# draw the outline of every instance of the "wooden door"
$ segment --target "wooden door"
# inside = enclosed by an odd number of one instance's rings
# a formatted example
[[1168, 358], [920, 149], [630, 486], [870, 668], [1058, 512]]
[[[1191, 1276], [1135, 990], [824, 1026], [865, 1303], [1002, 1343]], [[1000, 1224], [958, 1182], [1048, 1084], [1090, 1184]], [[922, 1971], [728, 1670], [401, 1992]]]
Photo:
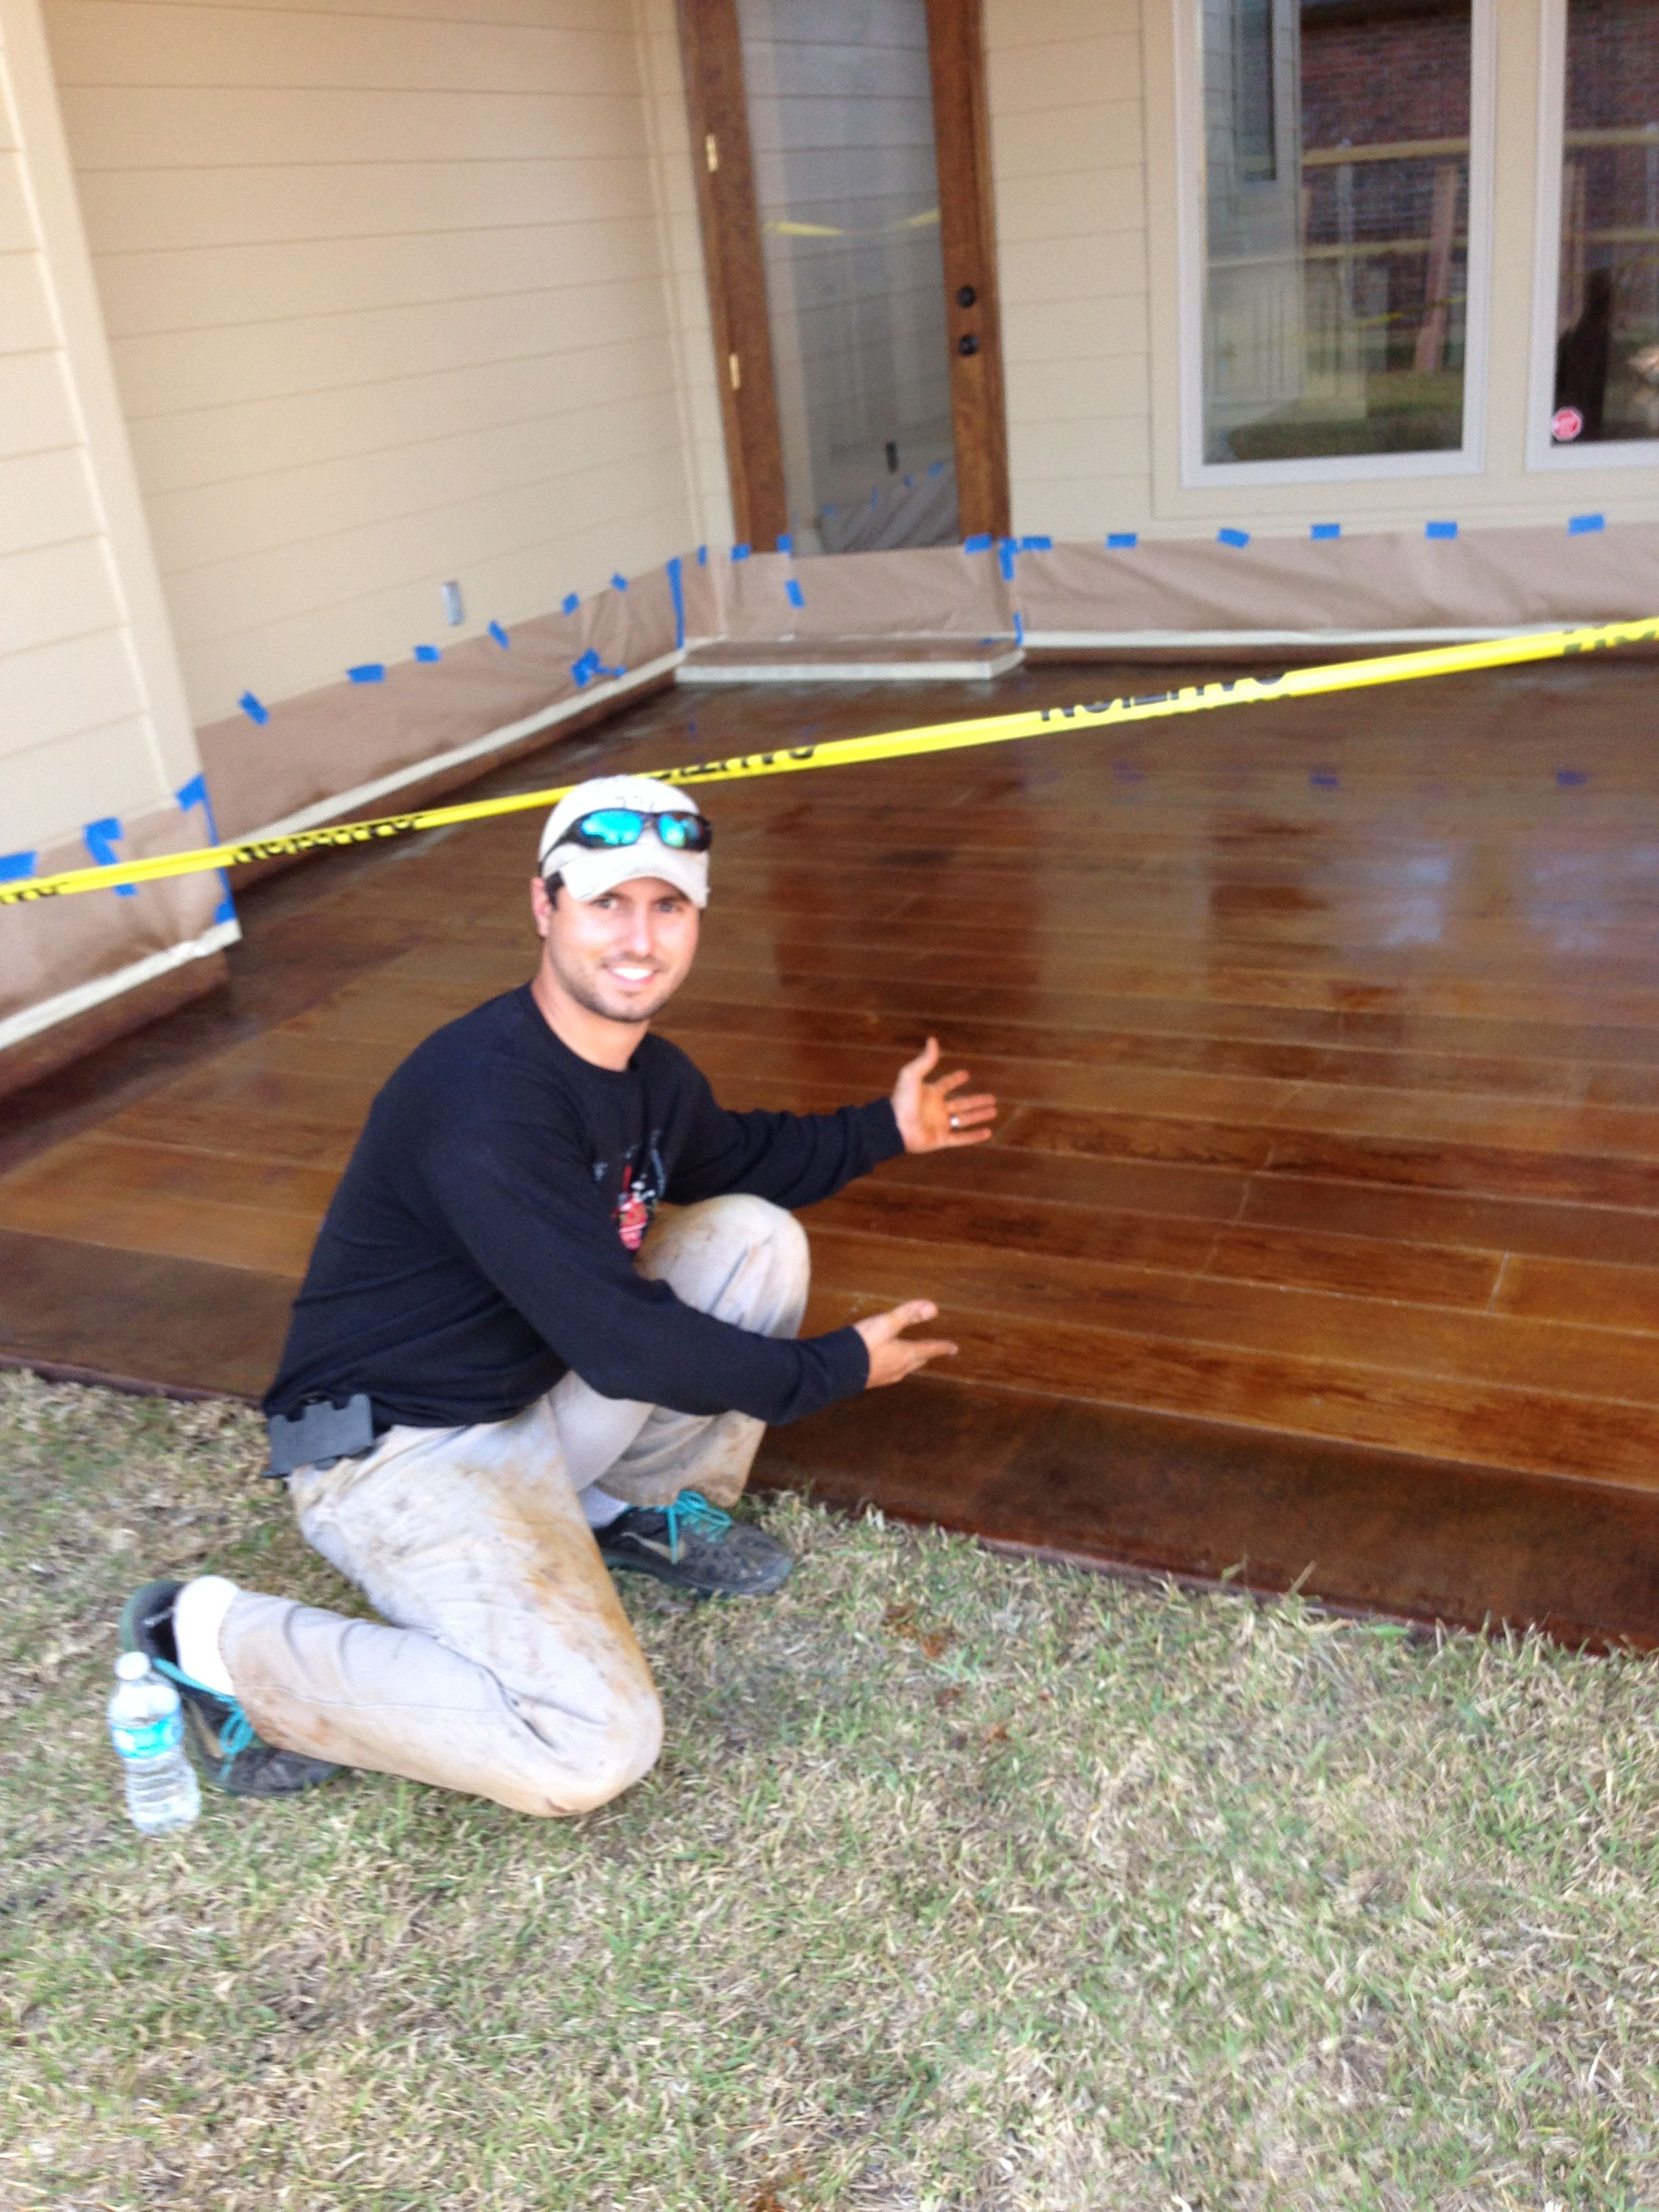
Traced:
[[[791, 495], [801, 505], [803, 397], [789, 357], [775, 360], [774, 328], [786, 304], [769, 296], [738, 0], [679, 0], [687, 84], [735, 523], [739, 539], [768, 550], [792, 529]], [[937, 360], [927, 372], [948, 394], [949, 439], [957, 497], [953, 535], [1005, 534], [1008, 526], [1006, 441], [979, 0], [923, 0], [938, 207], [882, 227], [891, 232], [937, 224], [938, 274]], [[830, 234], [827, 224], [772, 222], [770, 228]], [[790, 407], [780, 412], [779, 368], [789, 380]], [[888, 467], [898, 474], [896, 441], [885, 443]]]

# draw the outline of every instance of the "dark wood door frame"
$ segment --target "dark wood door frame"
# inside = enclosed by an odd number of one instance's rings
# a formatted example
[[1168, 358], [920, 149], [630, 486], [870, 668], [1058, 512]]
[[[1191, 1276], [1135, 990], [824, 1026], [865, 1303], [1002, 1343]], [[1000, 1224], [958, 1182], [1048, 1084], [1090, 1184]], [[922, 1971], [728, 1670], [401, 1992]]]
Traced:
[[[736, 533], [740, 541], [769, 550], [789, 527], [736, 0], [678, 0], [696, 173]], [[981, 0], [926, 0], [941, 213], [941, 234], [961, 533], [1006, 535], [1010, 513], [1006, 417]]]
[[717, 372], [720, 392], [735, 533], [738, 541], [770, 550], [788, 528], [781, 440], [736, 0], [680, 0], [681, 33]]
[[1006, 423], [982, 26], [982, 0], [926, 0], [937, 153], [959, 509], [963, 535], [1007, 535], [1010, 526]]

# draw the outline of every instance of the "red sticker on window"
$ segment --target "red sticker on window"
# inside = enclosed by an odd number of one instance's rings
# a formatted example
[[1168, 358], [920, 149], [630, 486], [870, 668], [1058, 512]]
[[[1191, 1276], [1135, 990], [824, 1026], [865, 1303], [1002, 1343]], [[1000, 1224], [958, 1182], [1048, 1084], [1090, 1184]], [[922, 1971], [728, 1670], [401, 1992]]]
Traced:
[[1575, 407], [1565, 406], [1559, 409], [1553, 416], [1551, 425], [1552, 438], [1557, 442], [1569, 442], [1577, 440], [1584, 428], [1583, 414]]

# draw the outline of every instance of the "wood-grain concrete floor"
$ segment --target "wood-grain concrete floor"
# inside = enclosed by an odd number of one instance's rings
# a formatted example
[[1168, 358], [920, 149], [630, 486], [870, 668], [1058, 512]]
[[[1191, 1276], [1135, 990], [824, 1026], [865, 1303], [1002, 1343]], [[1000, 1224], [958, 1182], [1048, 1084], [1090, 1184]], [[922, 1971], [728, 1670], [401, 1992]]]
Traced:
[[[878, 1093], [929, 1030], [1004, 1101], [994, 1147], [891, 1165], [811, 1215], [817, 1328], [927, 1294], [963, 1347], [951, 1371], [857, 1401], [768, 1439], [763, 1478], [1057, 1551], [1435, 1619], [1536, 1620], [1566, 1636], [1659, 1640], [1659, 772], [1650, 665], [1603, 661], [1474, 677], [711, 790], [716, 887], [696, 973], [662, 1027], [694, 1053], [729, 1104], [813, 1108]], [[428, 1030], [528, 974], [531, 816], [309, 865], [250, 893], [231, 986], [0, 1107], [0, 1344], [12, 1358], [134, 1381], [257, 1395], [265, 1383], [316, 1224], [378, 1083]], [[495, 781], [525, 789], [613, 765], [642, 769], [838, 734], [1166, 686], [1182, 672], [1048, 667], [986, 684], [672, 693]]]

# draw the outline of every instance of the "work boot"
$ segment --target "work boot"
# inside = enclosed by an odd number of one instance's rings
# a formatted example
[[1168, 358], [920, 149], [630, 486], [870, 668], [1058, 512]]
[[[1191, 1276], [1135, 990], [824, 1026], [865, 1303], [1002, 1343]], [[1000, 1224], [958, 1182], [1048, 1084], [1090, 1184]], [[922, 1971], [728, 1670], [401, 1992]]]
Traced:
[[612, 1571], [641, 1572], [703, 1597], [767, 1595], [777, 1591], [793, 1571], [793, 1557], [782, 1545], [755, 1526], [738, 1522], [694, 1491], [685, 1491], [665, 1507], [632, 1507], [594, 1533], [603, 1558]]
[[238, 1703], [193, 1680], [179, 1668], [173, 1618], [173, 1604], [183, 1585], [176, 1581], [157, 1580], [139, 1588], [125, 1602], [119, 1624], [122, 1650], [143, 1651], [153, 1667], [177, 1686], [190, 1738], [210, 1784], [228, 1794], [262, 1797], [288, 1796], [329, 1778], [340, 1771], [336, 1765], [264, 1743]]

